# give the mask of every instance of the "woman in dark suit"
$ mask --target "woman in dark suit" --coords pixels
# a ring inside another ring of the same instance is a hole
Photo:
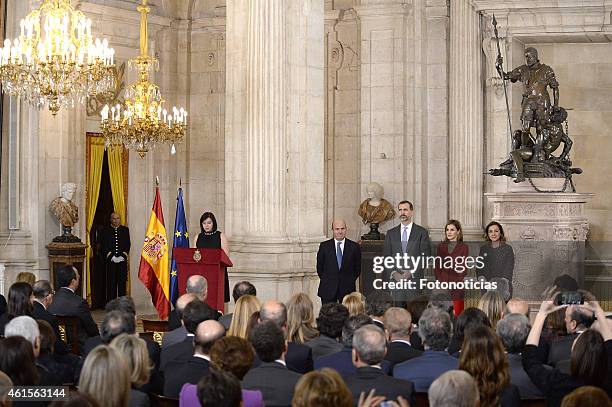
[[[484,261],[484,267],[477,271],[478,277],[484,277],[489,281],[494,278],[504,278],[509,282],[510,293],[512,293],[512,282],[515,258],[513,249],[510,245],[506,243],[506,239],[502,225],[495,221],[491,221],[485,228],[485,238],[487,242],[480,248],[479,256]]]
[[[228,241],[224,233],[218,230],[216,218],[212,212],[204,212],[200,219],[201,230],[196,239],[196,248],[218,249],[222,249],[228,257],[230,253]],[[230,302],[230,297],[229,284],[227,270],[225,268],[225,279],[224,302]]]

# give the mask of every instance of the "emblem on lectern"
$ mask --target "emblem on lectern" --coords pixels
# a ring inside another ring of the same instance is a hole
[[[193,260],[196,262],[200,262],[200,261],[202,258],[201,252],[200,251],[196,249],[194,252],[193,256]]]

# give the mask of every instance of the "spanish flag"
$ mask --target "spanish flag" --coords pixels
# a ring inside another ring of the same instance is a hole
[[[139,270],[139,278],[148,289],[152,297],[152,301],[156,308],[160,319],[164,320],[168,318],[169,310],[169,275],[168,271],[169,259],[169,255],[168,242],[159,192],[159,188],[156,186],[156,193],[151,215],[148,225],[141,255]]]

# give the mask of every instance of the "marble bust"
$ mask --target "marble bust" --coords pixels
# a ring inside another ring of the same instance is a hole
[[[383,198],[384,191],[382,186],[376,182],[372,182],[367,185],[366,189],[369,197],[360,204],[358,214],[362,219],[364,224],[379,224],[395,217],[395,211],[391,203]]]
[[[52,242],[69,243],[80,243],[80,239],[72,234],[72,227],[79,221],[78,208],[72,201],[73,196],[76,189],[76,184],[72,183],[66,183],[62,185],[61,192],[61,196],[53,200],[50,205],[50,209],[52,213],[62,226],[62,235],[54,238]]]

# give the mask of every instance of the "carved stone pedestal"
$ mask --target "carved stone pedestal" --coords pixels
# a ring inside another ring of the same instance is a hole
[[[81,277],[81,283],[78,288],[76,293],[80,296],[84,280],[83,275],[86,245],[82,243],[64,243],[52,242],[46,246],[48,250],[50,278],[50,280],[55,290],[58,290],[59,288],[55,279],[55,274],[58,268],[66,264],[74,265]]]
[[[514,296],[534,301],[540,300],[542,292],[558,275],[567,274],[573,277],[582,285],[584,278],[585,242],[589,226],[585,211],[585,204],[595,195],[590,193],[526,193],[512,192],[508,193],[490,193],[484,194],[493,206],[493,219],[502,224],[509,244],[514,248],[515,262],[513,281]]]

